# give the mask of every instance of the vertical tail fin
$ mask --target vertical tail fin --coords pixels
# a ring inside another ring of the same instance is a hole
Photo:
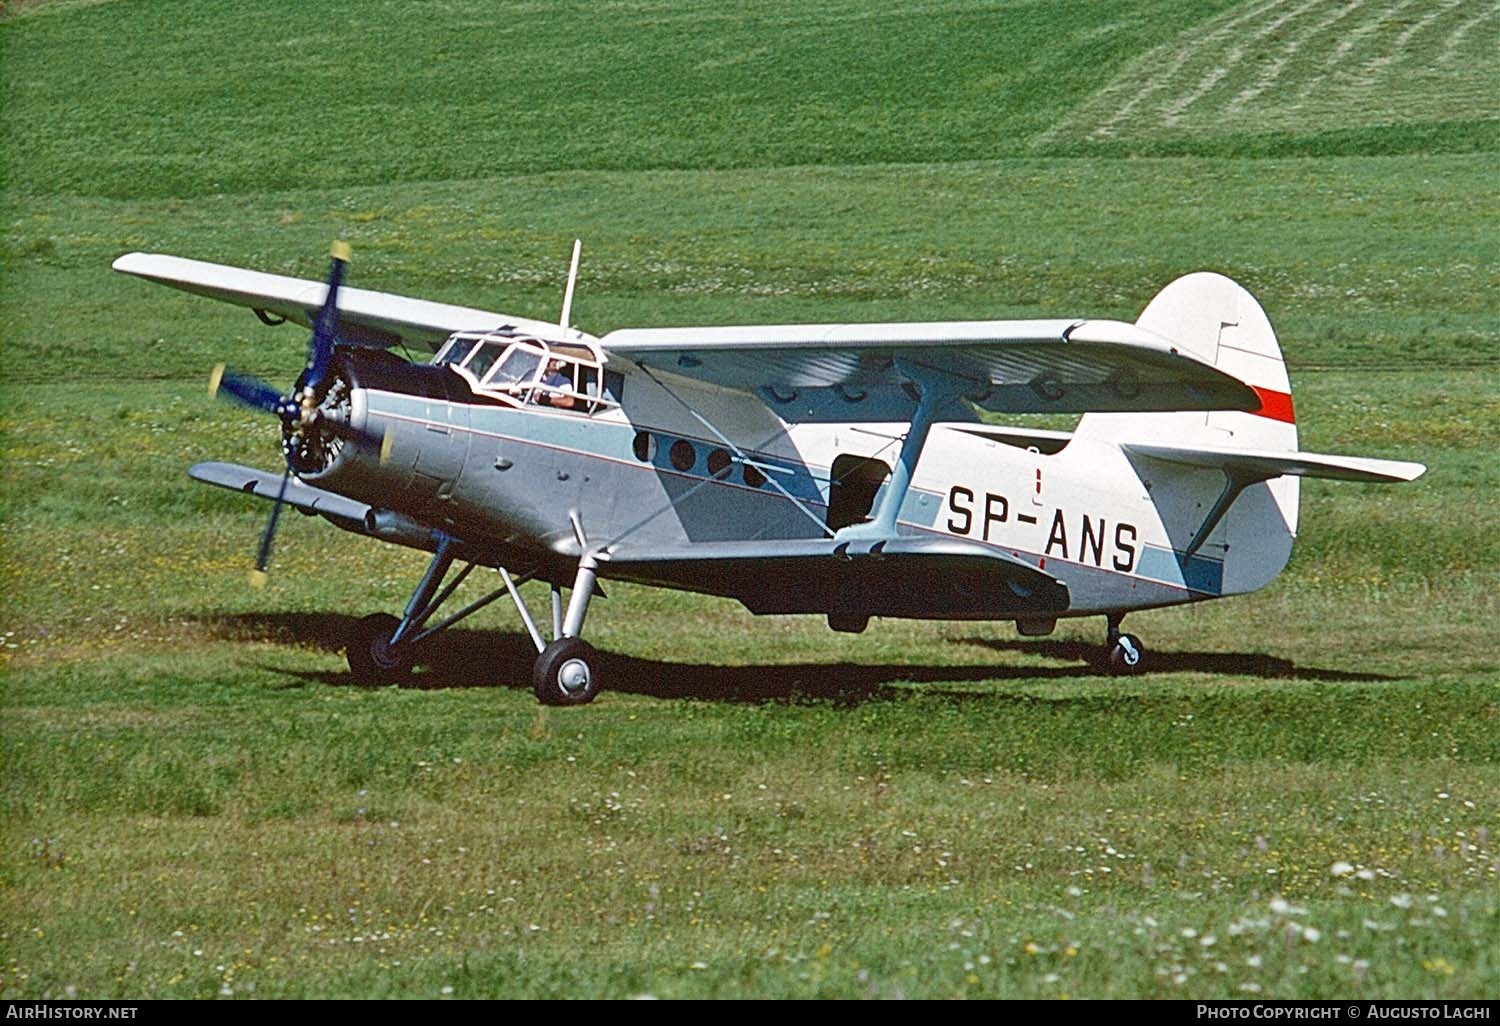
[[[1250,448],[1291,451],[1297,449],[1297,434],[1289,380],[1278,341],[1266,315],[1254,297],[1235,281],[1211,272],[1198,272],[1181,277],[1162,289],[1145,308],[1135,323],[1169,339],[1180,349],[1248,383],[1261,399],[1261,409],[1252,413],[1225,411],[1202,413],[1091,414],[1081,419],[1077,432],[1118,440],[1153,441],[1194,440]]]
[[[1289,378],[1275,333],[1257,300],[1239,284],[1214,272],[1198,272],[1179,278],[1162,289],[1145,308],[1135,323],[1169,339],[1180,349],[1250,384],[1262,402],[1255,412],[1091,413],[1081,418],[1074,435],[1117,444],[1137,443],[1296,452],[1298,442]],[[1192,549],[1224,561],[1224,593],[1246,592],[1265,585],[1285,565],[1298,524],[1299,478],[1284,475],[1245,489],[1208,539],[1197,539]],[[1152,472],[1152,496],[1173,540],[1192,538],[1225,486],[1225,475],[1215,470],[1157,465]]]

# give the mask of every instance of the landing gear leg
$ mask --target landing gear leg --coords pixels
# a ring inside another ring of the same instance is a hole
[[[451,540],[445,537],[439,544],[428,568],[407,605],[404,616],[399,620],[387,614],[377,613],[360,620],[346,645],[346,657],[351,671],[360,683],[385,684],[397,682],[408,675],[413,665],[413,645],[409,637],[430,614],[429,606],[436,607],[432,599],[453,561]]]
[[[441,605],[452,595],[474,568],[472,561],[466,564],[445,587],[443,582],[455,561],[457,542],[444,535],[439,541],[434,556],[400,618],[383,613],[372,614],[357,622],[346,644],[346,658],[356,682],[362,684],[386,684],[398,682],[409,675],[418,644],[491,603],[504,594],[506,589],[497,589],[436,624],[428,624]]]
[[[579,636],[596,583],[595,563],[591,557],[585,556],[580,564],[564,615],[558,616],[561,607],[560,594],[554,589],[553,600],[555,639],[542,648],[533,672],[533,690],[539,702],[545,705],[569,706],[587,704],[598,694],[600,687],[596,651]]]
[[[551,631],[553,639],[549,644],[520,594],[519,586],[534,577],[535,570],[514,577],[503,567],[497,568],[504,585],[435,624],[428,623],[474,568],[474,562],[466,563],[447,585],[443,584],[460,550],[460,543],[444,535],[439,541],[432,560],[407,605],[402,619],[381,612],[358,621],[345,649],[351,672],[359,684],[378,684],[398,682],[411,672],[415,648],[427,639],[509,593],[539,654],[533,670],[533,689],[540,703],[551,705],[582,705],[594,700],[600,689],[597,652],[580,636],[590,601],[596,592],[596,561],[588,554],[581,559],[571,593],[565,606],[560,589],[554,584],[551,593]]]
[[[1137,636],[1119,631],[1124,614],[1109,614],[1107,618],[1107,639],[1109,672],[1115,675],[1128,675],[1143,672],[1144,648]]]

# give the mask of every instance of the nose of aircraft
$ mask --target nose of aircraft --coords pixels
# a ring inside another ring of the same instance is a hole
[[[251,581],[256,584],[263,584],[287,484],[293,474],[302,474],[302,467],[326,467],[344,445],[345,435],[334,420],[325,418],[325,409],[336,409],[344,400],[335,395],[333,365],[338,313],[338,293],[351,252],[347,244],[335,241],[330,250],[331,263],[324,300],[313,321],[306,366],[290,394],[282,397],[274,387],[256,377],[231,371],[221,364],[214,369],[210,379],[210,394],[276,415],[282,423],[283,453],[286,465],[282,486],[263,533]]]

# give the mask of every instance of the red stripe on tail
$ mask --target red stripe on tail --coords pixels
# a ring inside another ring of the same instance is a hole
[[[1291,394],[1251,386],[1261,404],[1259,409],[1253,412],[1257,415],[1283,422],[1296,424]]]

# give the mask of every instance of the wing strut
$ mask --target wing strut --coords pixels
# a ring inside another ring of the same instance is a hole
[[[944,403],[959,396],[952,377],[898,357],[895,361],[896,369],[915,384],[920,394],[920,400],[911,420],[889,482],[874,517],[868,522],[846,526],[836,533],[835,538],[840,541],[886,540],[896,536],[896,523],[913,478],[914,471],[937,413]]]
[[[1239,496],[1247,487],[1269,479],[1273,475],[1263,475],[1232,467],[1225,467],[1223,471],[1225,478],[1225,484],[1217,500],[1207,514],[1202,524],[1182,554],[1183,563],[1200,548]]]

